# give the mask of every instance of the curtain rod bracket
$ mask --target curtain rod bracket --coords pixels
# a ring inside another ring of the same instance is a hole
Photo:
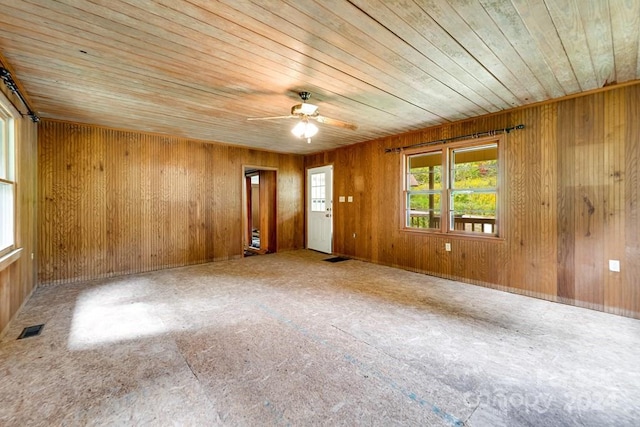
[[[19,113],[23,116],[29,116],[34,123],[38,123],[40,120],[39,116],[32,110],[19,90],[9,71],[7,69],[0,67],[0,76],[9,90],[18,97],[27,110],[27,114]]]

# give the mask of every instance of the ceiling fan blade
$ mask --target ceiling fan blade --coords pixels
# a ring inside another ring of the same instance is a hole
[[[283,119],[296,118],[297,116],[292,115],[288,115],[287,116],[283,116],[263,117],[256,117],[248,118],[246,119],[250,121],[259,120],[272,120]]]
[[[353,130],[355,130],[359,127],[355,124],[354,124],[326,117],[318,115],[319,116],[311,116],[308,118],[312,118],[316,120],[321,123]]]

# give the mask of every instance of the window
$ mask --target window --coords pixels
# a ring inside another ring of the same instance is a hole
[[[4,255],[14,249],[15,245],[15,200],[16,196],[15,167],[14,132],[13,133],[14,120],[8,102],[2,97],[0,97],[0,256]]]
[[[500,177],[499,158],[499,139],[494,138],[468,141],[448,145],[446,148],[440,146],[407,153],[404,158],[405,182],[404,188],[405,200],[403,225],[405,229],[437,232],[492,236],[498,236],[499,188]]]
[[[319,173],[313,173],[311,176],[311,212],[324,212],[326,208],[326,181],[325,172],[321,172]]]
[[[407,157],[407,215],[406,226],[411,228],[428,229],[440,229],[440,221],[442,209],[443,182],[444,178],[443,169],[443,154],[441,150],[427,153],[418,154]]]

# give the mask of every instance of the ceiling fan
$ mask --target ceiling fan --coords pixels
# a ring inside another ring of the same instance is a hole
[[[309,122],[309,120],[314,120],[318,122],[347,129],[356,130],[358,125],[319,115],[318,106],[306,102],[312,97],[310,92],[303,91],[298,93],[303,102],[292,107],[290,115],[283,116],[261,117],[254,117],[246,119],[248,120],[273,120],[294,118],[300,120],[292,130],[291,132],[299,138],[306,138],[308,143],[311,143],[311,138],[318,132],[318,128],[314,124]]]

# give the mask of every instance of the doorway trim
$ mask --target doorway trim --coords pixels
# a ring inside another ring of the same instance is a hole
[[[242,196],[242,223],[241,244],[243,252],[243,257],[246,248],[251,245],[247,242],[248,218],[247,204],[248,198],[246,180],[246,176],[247,172],[256,171],[271,171],[275,172],[275,182],[273,188],[273,215],[270,219],[270,226],[273,230],[273,234],[275,242],[270,242],[271,253],[277,252],[278,248],[277,230],[278,206],[277,182],[278,178],[278,168],[247,164],[242,166],[241,170]],[[259,251],[261,253],[265,253],[267,249]]]
[[[333,253],[334,239],[334,207],[333,198],[334,188],[333,177],[334,165],[332,163],[323,165],[305,168],[305,214],[305,248],[329,254]],[[310,239],[310,224],[312,212],[311,206],[312,202],[311,185],[310,178],[313,171],[320,169],[328,169],[330,172],[330,200],[325,201],[326,206],[323,215],[326,215],[330,219],[328,220],[329,226],[329,239],[327,251],[310,247],[309,243]]]

